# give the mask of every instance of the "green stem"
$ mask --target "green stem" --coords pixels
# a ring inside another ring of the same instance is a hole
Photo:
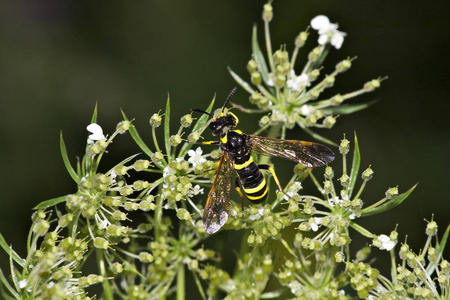
[[[104,278],[103,283],[102,281],[103,289],[103,295],[104,299],[112,300],[114,299],[110,284],[109,285],[109,280],[106,278],[108,277],[106,273],[105,264],[102,253],[102,250],[98,249],[96,249],[96,254],[97,258],[98,266],[100,273]]]
[[[177,300],[184,300],[185,298],[185,267],[183,263],[181,261],[178,266],[177,277]]]

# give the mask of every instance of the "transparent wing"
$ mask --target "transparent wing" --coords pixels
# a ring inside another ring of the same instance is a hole
[[[324,165],[334,160],[335,157],[333,152],[327,147],[317,143],[295,140],[286,140],[250,135],[250,145],[252,150],[262,154],[266,154],[291,160],[309,167],[316,167]]]
[[[203,213],[203,220],[205,231],[210,234],[212,234],[219,230],[227,221],[230,204],[230,197],[232,181],[233,162],[228,152],[224,151],[222,154],[214,182],[210,191],[208,197]]]

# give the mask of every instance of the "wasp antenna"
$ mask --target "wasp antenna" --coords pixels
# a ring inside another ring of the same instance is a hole
[[[236,91],[237,89],[235,86],[229,94],[222,108],[222,113],[224,109],[225,108],[229,101]]]
[[[191,112],[198,112],[209,115],[211,117],[213,116],[209,113],[205,111],[198,109],[190,109]]]

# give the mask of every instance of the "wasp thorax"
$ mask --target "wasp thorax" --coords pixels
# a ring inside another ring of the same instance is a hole
[[[227,132],[229,130],[236,127],[238,123],[238,118],[232,113],[226,110],[224,111],[220,110],[215,112],[213,119],[209,126],[210,130],[211,130],[213,135],[217,136]]]

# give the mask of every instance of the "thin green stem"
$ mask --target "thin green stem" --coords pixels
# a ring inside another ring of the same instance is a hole
[[[270,33],[269,26],[269,21],[265,21],[264,24],[265,39],[266,45],[267,54],[269,62],[270,68],[271,68],[271,72],[274,72],[275,68],[274,65],[272,48],[271,43]]]
[[[185,298],[185,267],[183,263],[181,261],[178,266],[177,277],[177,300],[184,300]]]
[[[105,262],[103,258],[103,254],[101,249],[96,249],[96,256],[97,258],[98,266],[100,273],[104,278],[103,283],[102,281],[103,289],[103,295],[104,299],[112,300],[114,299],[112,290],[109,281],[107,277],[105,266]]]

